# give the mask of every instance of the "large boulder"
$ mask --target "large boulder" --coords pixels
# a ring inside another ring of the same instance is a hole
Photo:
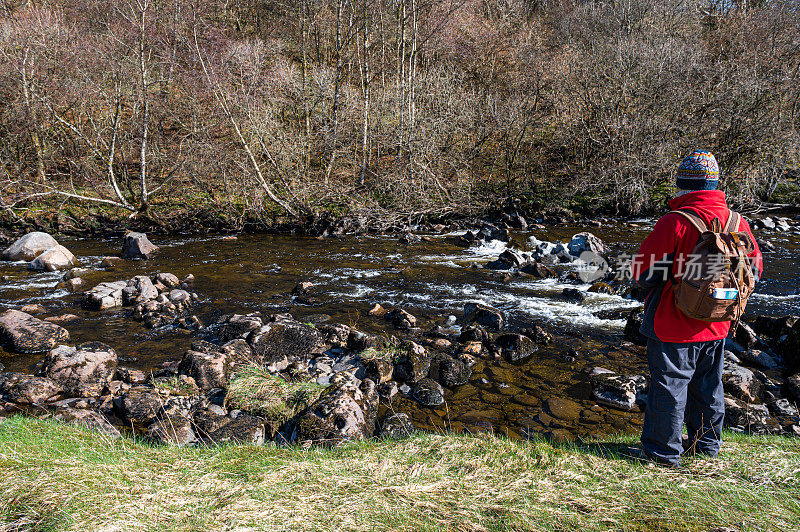
[[[408,330],[413,328],[416,326],[417,320],[413,315],[401,308],[396,308],[386,314],[386,318],[389,319],[394,327],[401,330]]]
[[[119,430],[110,423],[103,415],[96,411],[84,408],[76,408],[68,406],[58,406],[53,412],[50,417],[64,423],[78,425],[98,432],[113,439],[117,439],[121,437]]]
[[[767,405],[751,404],[729,397],[725,397],[725,409],[724,426],[753,434],[763,434],[775,431],[777,428],[774,421],[770,416]]]
[[[68,249],[61,245],[57,245],[47,250],[38,256],[29,263],[29,269],[34,270],[53,272],[63,269],[72,268],[75,264],[75,257]]]
[[[331,384],[319,398],[291,422],[286,432],[286,439],[291,442],[307,442],[327,444],[336,444],[350,440],[361,440],[371,437],[374,432],[378,405],[378,396],[373,381],[365,380],[360,386],[355,378],[347,372],[339,372],[331,380]]]
[[[187,445],[196,442],[197,438],[194,431],[190,420],[182,417],[171,417],[157,420],[148,426],[144,436],[151,441],[156,443],[180,446]]]
[[[243,413],[239,413],[236,417],[224,417],[217,428],[205,433],[205,439],[213,443],[235,443],[255,445],[260,445],[264,443],[265,437],[265,424],[263,419]]]
[[[472,373],[472,368],[463,361],[444,354],[440,354],[433,358],[429,375],[430,377],[446,387],[451,388],[463,385],[467,383]]]
[[[414,383],[411,390],[411,397],[424,406],[435,407],[439,406],[445,403],[444,395],[444,391],[441,385],[437,382],[428,378],[424,378]]]
[[[39,374],[49,378],[61,386],[65,395],[76,397],[100,396],[105,386],[114,378],[117,366],[117,355],[114,349],[100,342],[88,342],[74,347],[63,345],[57,347],[49,352],[45,358]]]
[[[249,342],[257,361],[267,366],[283,358],[308,361],[312,353],[324,351],[325,345],[323,336],[316,328],[290,319],[286,319],[265,324],[257,330],[252,332],[249,338]]]
[[[142,275],[134,277],[128,281],[126,286],[122,291],[122,305],[133,305],[146,302],[157,298],[159,294],[158,290],[149,277]]]
[[[21,373],[10,372],[8,373],[0,374],[0,393],[6,401],[18,404],[40,404],[55,398],[61,391],[58,385],[50,379]]]
[[[575,234],[567,245],[567,249],[572,256],[576,257],[580,257],[582,253],[587,252],[587,251],[598,255],[605,252],[605,247],[602,241],[597,237],[591,233],[587,232],[580,232],[582,233]]]
[[[517,333],[511,333],[498,336],[495,342],[501,350],[502,356],[509,362],[515,363],[524,361],[531,357],[538,347],[531,338]]]
[[[85,292],[83,302],[84,306],[92,310],[104,310],[121,307],[123,303],[123,291],[127,286],[126,281],[119,281],[115,282],[104,282],[99,284],[90,290]]]
[[[261,328],[263,324],[261,317],[254,315],[239,315],[235,314],[222,319],[221,326],[219,335],[221,340],[225,341],[232,340],[237,338],[246,339],[250,333]]]
[[[723,371],[722,381],[725,391],[730,394],[749,403],[758,401],[761,395],[762,387],[762,383],[757,379],[752,371],[746,368],[733,364],[727,363]]]
[[[412,341],[404,343],[394,361],[394,370],[393,375],[394,379],[403,382],[415,382],[423,378],[427,377],[431,366],[431,355],[424,347]]]
[[[0,341],[11,351],[19,353],[34,353],[48,351],[61,343],[66,342],[69,338],[69,332],[58,325],[38,319],[26,313],[16,310],[9,310],[0,314]]]
[[[26,261],[31,261],[46,251],[59,245],[57,241],[47,233],[39,232],[32,232],[25,235],[17,240],[0,254],[1,260]]]
[[[201,340],[193,343],[190,349],[183,356],[178,369],[181,374],[187,375],[193,378],[198,387],[204,390],[209,390],[213,388],[227,388],[230,374],[234,364],[234,358],[230,356],[230,350]]]
[[[594,368],[590,374],[590,381],[592,385],[592,396],[598,403],[618,409],[629,411],[636,411],[645,403],[647,390],[647,379],[640,375],[620,375],[601,368]]]
[[[147,425],[155,420],[159,416],[164,402],[160,395],[152,388],[141,386],[137,386],[129,389],[121,396],[114,399],[114,409],[117,415],[125,422]]]
[[[135,260],[148,259],[152,257],[154,253],[159,248],[150,242],[146,234],[130,231],[125,234],[122,251],[122,258],[126,259]]]
[[[644,314],[642,310],[638,309],[630,311],[626,323],[623,334],[626,339],[637,345],[643,346],[647,345],[647,337],[640,332],[640,328],[643,322]]]
[[[486,328],[499,331],[503,328],[504,322],[502,314],[499,310],[493,308],[479,303],[470,302],[465,304],[463,321],[464,325],[478,324]]]

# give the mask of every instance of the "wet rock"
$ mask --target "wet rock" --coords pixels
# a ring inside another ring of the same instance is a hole
[[[29,304],[25,305],[19,309],[20,311],[27,314],[34,315],[43,314],[48,312],[47,308],[40,304]]]
[[[404,413],[395,413],[384,418],[380,423],[380,429],[379,436],[383,438],[400,439],[409,437],[416,431],[408,415]]]
[[[149,425],[145,433],[146,438],[156,443],[160,444],[182,446],[196,442],[197,438],[192,427],[191,421],[189,419],[177,417],[172,417],[164,419],[159,419]]]
[[[482,343],[491,341],[491,337],[483,327],[479,325],[472,325],[467,327],[463,327],[458,338],[458,342],[464,343],[477,342]]]
[[[435,379],[444,386],[451,388],[460,386],[467,383],[472,374],[472,368],[461,360],[451,357],[447,355],[443,355],[435,361],[436,369],[436,375]],[[433,365],[432,363],[431,373],[431,377],[434,378],[433,371]]]
[[[402,234],[398,240],[400,244],[417,244],[421,242],[422,238],[418,235],[409,232]]]
[[[62,388],[64,395],[76,397],[97,397],[113,378],[117,367],[117,355],[114,349],[99,342],[88,342],[74,347],[63,345],[57,347],[49,352],[45,358],[39,374],[49,378],[58,384]]]
[[[394,369],[393,376],[397,381],[412,383],[426,377],[430,371],[431,361],[431,355],[424,347],[414,342],[408,341],[401,346],[394,362]]]
[[[524,361],[531,357],[538,348],[534,342],[529,337],[514,333],[499,336],[496,340],[496,344],[500,347],[503,358],[509,362],[516,363]]]
[[[234,314],[223,321],[220,333],[221,340],[226,341],[232,340],[236,338],[247,338],[250,333],[262,327],[263,323],[261,317],[254,315],[238,315]]]
[[[557,277],[556,273],[550,268],[544,264],[537,262],[532,264],[527,264],[521,267],[520,270],[521,272],[526,274],[531,275],[536,278],[553,278]]]
[[[346,348],[351,334],[353,330],[349,326],[341,324],[324,324],[322,325],[317,325],[317,330],[322,334],[324,344],[332,348]]]
[[[146,302],[157,298],[159,293],[149,277],[142,275],[135,277],[128,281],[126,286],[122,292],[122,304],[128,306]]]
[[[546,409],[552,416],[565,421],[578,421],[580,418],[580,414],[583,408],[580,404],[565,398],[554,397],[548,399],[545,403]]]
[[[0,254],[0,259],[14,261],[31,261],[48,250],[57,247],[59,244],[53,237],[46,233],[40,232],[31,232],[18,239]]]
[[[399,308],[395,308],[385,316],[391,321],[391,323],[396,329],[407,330],[416,327],[417,319],[407,311]]]
[[[13,372],[0,374],[0,393],[6,401],[18,404],[40,404],[55,398],[60,392],[60,388],[57,383],[48,378]]]
[[[646,377],[639,375],[619,375],[601,368],[595,368],[590,374],[590,381],[592,385],[592,396],[598,403],[618,409],[629,411],[636,411],[645,403],[648,383]]]
[[[100,264],[100,267],[110,269],[108,268],[113,268],[119,265],[125,261],[120,257],[108,256],[103,258]]]
[[[139,386],[131,388],[120,397],[114,400],[114,409],[116,414],[124,421],[128,423],[132,422],[146,425],[155,420],[159,414],[164,402],[160,395],[153,388]]]
[[[365,368],[367,377],[377,384],[385,383],[392,380],[394,371],[394,364],[389,358],[375,357],[364,361]]]
[[[745,349],[749,349],[755,347],[760,341],[756,333],[751,326],[743,322],[739,322],[738,326],[733,336],[736,342]]]
[[[115,378],[131,385],[142,384],[146,382],[148,376],[143,371],[131,368],[118,366]]]
[[[388,310],[384,309],[380,304],[376,303],[367,313],[371,316],[384,317],[388,312]]]
[[[78,292],[82,290],[86,287],[86,283],[81,277],[75,277],[77,278],[72,278],[66,281],[65,284],[66,289],[71,292]]]
[[[313,283],[306,281],[300,282],[295,285],[291,292],[292,295],[305,295],[309,294],[314,285]]]
[[[107,437],[114,439],[121,438],[121,434],[118,429],[111,424],[103,415],[96,411],[84,408],[75,408],[63,406],[56,409],[50,416],[52,418],[64,423],[77,425],[100,433]]]
[[[784,385],[789,395],[796,400],[800,402],[800,372],[787,378]]]
[[[580,232],[582,233],[575,234],[567,245],[567,249],[572,256],[578,257],[583,253],[587,251],[596,254],[600,254],[605,253],[605,247],[602,241],[597,237],[591,233],[587,232]]]
[[[58,245],[47,250],[39,255],[29,263],[28,267],[30,270],[45,271],[51,272],[69,268],[75,265],[76,260],[74,256],[68,249],[60,245]]]
[[[258,362],[267,365],[284,357],[308,362],[312,353],[320,352],[325,349],[325,343],[321,333],[315,328],[293,320],[284,320],[267,323],[252,333],[248,341]]]
[[[423,378],[413,384],[411,392],[412,398],[424,406],[434,407],[442,405],[444,402],[444,390],[440,384],[428,378]]]
[[[502,329],[504,324],[502,313],[498,310],[488,306],[477,303],[465,303],[463,322],[467,326],[475,324],[480,325],[485,328],[498,331]]]
[[[60,343],[67,341],[69,337],[68,331],[56,324],[44,321],[17,310],[8,310],[0,314],[0,340],[8,350],[19,353],[34,353],[48,351]]]
[[[226,417],[220,426],[215,430],[211,431],[206,434],[206,438],[214,443],[235,443],[255,445],[260,445],[264,443],[265,439],[265,425],[262,419],[242,413],[239,413],[235,418],[231,417]]]
[[[126,281],[119,281],[115,282],[104,282],[99,284],[84,294],[84,306],[92,310],[106,310],[121,307],[123,303],[123,291],[127,286]]]
[[[647,345],[647,337],[643,335],[640,331],[643,321],[644,313],[640,310],[633,310],[628,315],[623,334],[626,339],[636,345],[645,346]]]
[[[769,353],[756,349],[746,349],[737,354],[740,358],[740,359],[765,369],[773,369],[779,366],[779,362],[776,357],[775,357]]]
[[[792,418],[796,418],[798,415],[798,410],[796,406],[785,398],[781,398],[768,405],[769,410],[771,411],[773,415],[778,416]]]
[[[583,302],[587,298],[586,293],[580,290],[573,288],[564,288],[560,295],[560,299],[572,303],[579,303]]]
[[[378,402],[378,396],[373,381],[365,380],[360,387],[355,378],[347,372],[338,373],[332,378],[330,387],[311,405],[291,422],[286,433],[286,439],[291,442],[306,442],[326,444],[335,444],[350,440],[362,440],[369,437],[374,433]]]
[[[181,286],[181,282],[176,275],[169,273],[164,272],[158,273],[155,277],[155,281],[163,285],[168,289],[172,289],[177,288]],[[193,275],[192,278],[193,281]]]
[[[725,398],[725,411],[724,426],[731,427],[753,434],[764,434],[772,431],[770,427],[774,423],[769,414],[767,406],[763,405],[748,404],[739,400],[728,397]]]
[[[377,386],[377,390],[380,396],[381,397],[390,401],[396,396],[399,391],[399,388],[396,381],[391,381],[384,383]]]
[[[44,318],[44,321],[56,324],[66,323],[79,320],[80,318],[79,316],[72,314],[64,314],[60,315],[54,316]]]
[[[596,282],[590,286],[587,292],[592,293],[596,293],[613,295],[615,292],[613,288],[608,284],[604,282]]]
[[[193,378],[198,387],[203,390],[210,390],[214,388],[227,388],[234,361],[229,355],[229,351],[219,346],[205,342],[195,342],[183,356],[178,368],[179,373]]]
[[[532,340],[536,343],[540,345],[549,345],[552,341],[552,336],[542,327],[538,325],[534,325],[528,328],[524,328],[519,332]]]
[[[749,369],[731,364],[726,364],[723,373],[722,382],[726,392],[734,396],[747,402],[754,402],[759,400],[762,390],[762,384]]]
[[[150,242],[146,234],[130,231],[125,234],[122,250],[122,258],[132,260],[150,259],[158,248]]]

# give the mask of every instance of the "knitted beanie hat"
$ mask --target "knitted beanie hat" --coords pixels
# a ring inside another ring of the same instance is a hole
[[[676,178],[676,183],[678,188],[684,190],[713,190],[717,188],[719,177],[719,166],[713,154],[705,150],[694,150],[691,154],[685,157],[678,168]]]

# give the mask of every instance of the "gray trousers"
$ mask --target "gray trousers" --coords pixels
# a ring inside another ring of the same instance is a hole
[[[714,456],[719,450],[724,414],[724,393],[721,379],[724,359],[724,340],[689,343],[668,343],[648,338],[647,353],[650,376],[650,382],[641,441],[645,451],[662,461],[678,464],[682,450],[681,428],[685,422],[689,439],[695,446],[695,451]]]

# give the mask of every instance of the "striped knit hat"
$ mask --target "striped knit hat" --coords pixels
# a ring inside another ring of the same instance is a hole
[[[713,154],[705,150],[694,150],[691,154],[685,157],[678,168],[676,178],[676,183],[678,188],[684,190],[713,190],[717,188],[719,177],[719,166]]]

